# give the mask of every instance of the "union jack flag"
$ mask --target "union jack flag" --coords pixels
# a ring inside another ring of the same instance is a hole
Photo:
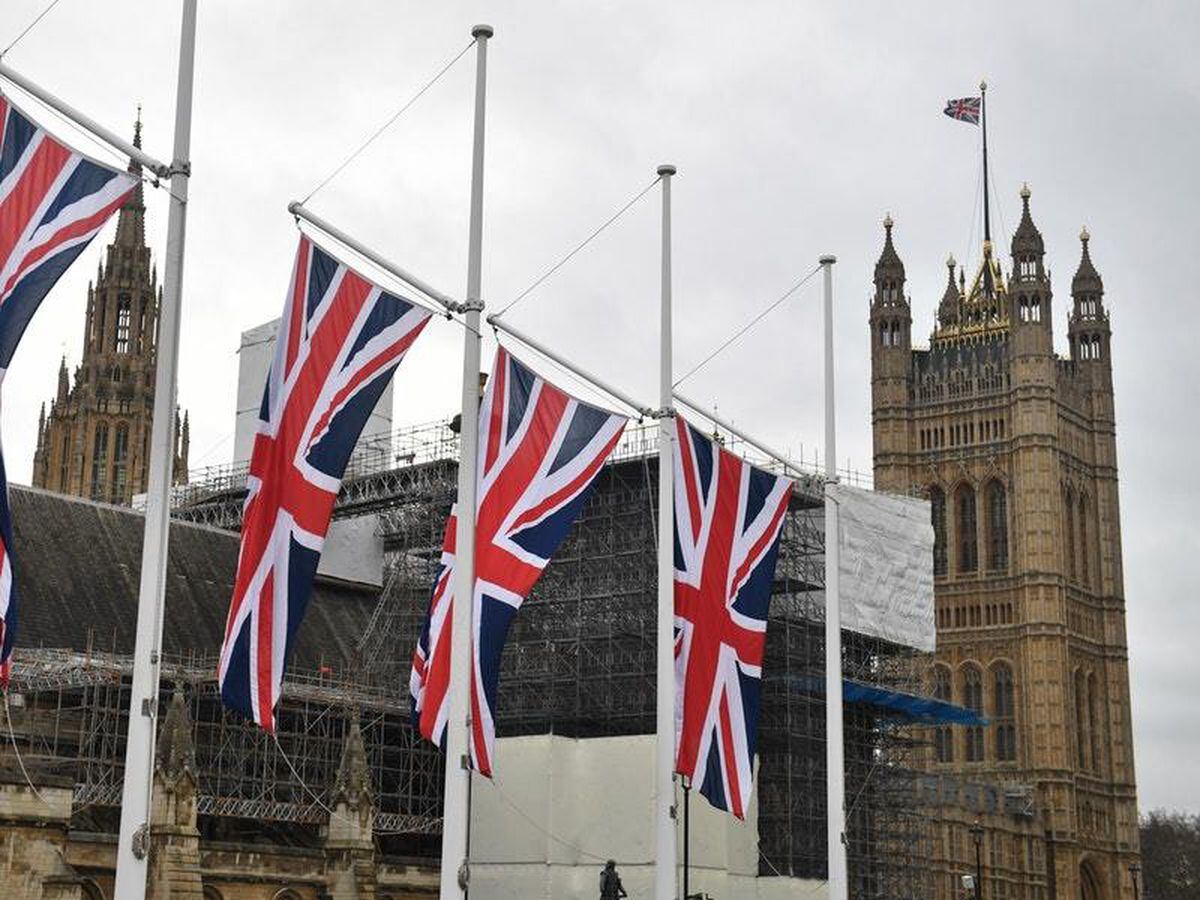
[[[511,620],[577,519],[598,473],[618,441],[628,420],[622,416],[584,403],[546,381],[500,347],[480,410],[474,605],[472,629],[472,670],[470,682],[471,758],[476,771],[491,777],[495,733],[494,714],[502,651]],[[450,670],[450,630],[447,626],[452,605],[457,517],[453,509],[446,527],[440,570],[434,582],[428,615],[415,651],[410,682],[414,722],[424,737],[444,747]]]
[[[744,819],[751,792],[767,617],[782,526],[792,492],[792,481],[754,467],[718,445],[676,415],[675,492],[675,631],[677,772],[687,777],[713,805]]]
[[[967,97],[947,100],[944,114],[955,119],[976,125],[980,124],[981,106],[981,97]]]
[[[430,312],[381,289],[302,235],[276,341],[275,354],[265,388],[247,482],[239,558],[218,673],[223,703],[251,718],[268,732],[274,732],[274,713],[291,644],[307,608],[326,532],[348,460],[361,432],[396,367],[430,319]]]
[[[0,94],[0,384],[27,325],[50,289],[115,211],[121,207],[138,183],[134,176],[92,161],[54,139],[12,104],[8,98]],[[16,628],[17,600],[12,563],[12,537],[3,464],[0,459],[0,564],[0,682],[6,685]]]

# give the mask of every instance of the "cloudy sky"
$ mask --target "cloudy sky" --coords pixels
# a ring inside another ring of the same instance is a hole
[[[1192,3],[1008,3],[983,19],[971,4],[894,3],[441,3],[290,0],[201,0],[179,393],[191,416],[193,467],[231,459],[238,333],[279,314],[297,235],[285,204],[306,194],[468,41],[475,21],[494,24],[490,71],[484,277],[485,300],[497,309],[654,178],[657,163],[675,162],[676,372],[684,372],[830,252],[836,254],[839,458],[870,469],[867,300],[884,214],[891,211],[914,305],[914,334],[928,334],[945,279],[944,257],[977,258],[977,131],[940,114],[945,98],[972,94],[981,76],[988,78],[996,229],[1004,247],[1019,212],[1018,189],[1028,180],[1054,277],[1056,338],[1061,350],[1080,227],[1087,223],[1113,321],[1126,581],[1141,806],[1200,809],[1200,717],[1196,693],[1200,615],[1193,565],[1200,547],[1194,416],[1200,405],[1200,321],[1190,269],[1199,241],[1200,82],[1192,62],[1200,12]],[[311,199],[312,208],[449,293],[461,295],[465,281],[473,65],[469,54],[345,172]],[[5,60],[117,130],[131,131],[136,103],[144,104],[146,150],[169,158],[178,31],[178,2],[62,0]],[[644,397],[655,393],[658,245],[656,196],[651,194],[509,314],[513,322]],[[819,279],[814,279],[749,335],[686,383],[689,392],[774,444],[811,457],[821,440]],[[29,330],[6,379],[2,438],[11,478],[28,481],[39,403],[53,396],[59,357],[79,362],[86,284],[103,250],[98,240],[52,293]],[[396,422],[425,422],[453,412],[460,375],[456,326],[436,320],[396,378]],[[43,8],[47,0],[5,0],[0,47]],[[161,191],[151,196],[149,230],[159,258],[165,237],[166,207]]]

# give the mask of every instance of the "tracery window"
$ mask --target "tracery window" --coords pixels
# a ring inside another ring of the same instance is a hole
[[[101,500],[105,499],[103,495],[108,456],[108,425],[101,421],[95,428],[94,436],[90,494],[92,500]]]
[[[127,353],[129,349],[131,315],[130,296],[126,294],[121,294],[118,299],[118,314],[115,339],[115,349],[117,353]]]
[[[1076,578],[1075,531],[1075,497],[1072,488],[1067,486],[1064,500],[1065,516],[1063,541],[1066,560],[1066,573],[1068,578],[1072,580]]]
[[[934,530],[933,569],[935,575],[945,575],[947,570],[946,512],[945,494],[940,487],[934,486],[930,488],[931,513],[932,525]]]
[[[935,729],[934,736],[935,755],[938,762],[952,762],[954,757],[953,734],[951,726],[940,726]],[[933,692],[936,699],[948,702],[952,702],[951,672],[946,666],[936,665],[933,670]]]
[[[958,551],[957,570],[962,573],[977,571],[978,562],[976,500],[975,493],[970,485],[962,484],[956,492]]]
[[[116,430],[114,438],[113,461],[113,472],[111,498],[113,503],[123,503],[128,482],[128,459],[129,433],[127,424],[121,423]]]
[[[1011,667],[1006,663],[998,663],[993,670],[994,681],[993,688],[993,715],[995,738],[996,760],[1001,761],[1012,761],[1016,759],[1015,696],[1013,673]]]
[[[1008,541],[1007,500],[1005,486],[998,480],[992,480],[988,486],[986,494],[988,525],[988,568],[993,571],[1003,570],[1008,567]]]
[[[968,664],[963,667],[963,705],[980,716],[984,714],[982,673],[977,665]],[[983,727],[979,725],[971,725],[966,728],[966,761],[971,762],[982,761],[985,756]]]

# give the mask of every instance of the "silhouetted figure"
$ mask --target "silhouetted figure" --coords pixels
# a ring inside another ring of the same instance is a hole
[[[600,875],[600,900],[618,900],[629,896],[624,889],[616,869],[616,864],[614,860],[608,860]]]

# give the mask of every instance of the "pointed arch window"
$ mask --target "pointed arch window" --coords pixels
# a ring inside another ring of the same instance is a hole
[[[94,430],[90,496],[94,500],[103,500],[107,469],[109,432],[107,423],[99,422]]]
[[[950,726],[940,726],[935,729],[934,736],[935,753],[937,761],[944,763],[953,762],[954,756],[953,733]],[[933,670],[933,692],[936,699],[952,702],[951,672],[946,666],[936,665]]]
[[[1088,705],[1086,693],[1086,683],[1084,673],[1077,669],[1074,676],[1075,714],[1077,758],[1077,765],[1080,770],[1086,770],[1090,769],[1089,758],[1089,753],[1091,746],[1091,738],[1089,728],[1090,718],[1088,712]]]
[[[986,492],[988,531],[988,570],[997,571],[1008,569],[1008,540],[1007,501],[1005,486],[997,479],[993,479],[988,485]]]
[[[957,570],[961,573],[975,572],[978,567],[978,553],[976,499],[974,490],[969,484],[962,484],[955,493],[957,518],[956,523],[958,546]]]
[[[1081,492],[1078,503],[1079,556],[1080,578],[1081,583],[1085,586],[1090,585],[1090,566],[1088,542],[1088,502],[1086,494]]]
[[[1007,663],[998,663],[993,669],[993,716],[996,758],[999,761],[1014,761],[1016,757],[1015,696],[1014,680],[1012,669]]]
[[[119,295],[118,302],[117,318],[115,340],[115,349],[117,353],[129,353],[129,347],[131,316],[131,299],[129,294],[123,293]]]
[[[963,705],[980,716],[984,714],[982,673],[978,665],[966,664],[963,668]],[[966,761],[971,762],[978,762],[983,760],[985,756],[983,726],[971,725],[966,728]]]
[[[125,503],[128,480],[129,429],[127,423],[122,423],[117,426],[114,437],[113,458],[113,471],[111,497],[112,503]]]
[[[1095,771],[1100,771],[1102,755],[1102,738],[1100,726],[1101,718],[1100,701],[1097,676],[1092,672],[1088,674],[1086,683],[1087,689],[1087,702],[1088,732],[1090,744],[1091,768]]]
[[[1075,538],[1075,497],[1073,489],[1069,485],[1065,492],[1064,506],[1065,510],[1064,531],[1063,541],[1066,559],[1066,573],[1069,580],[1074,580],[1077,574],[1076,567]]]
[[[945,495],[940,487],[932,486],[929,492],[931,504],[931,518],[934,531],[933,564],[934,575],[945,575],[947,571],[946,507]]]

